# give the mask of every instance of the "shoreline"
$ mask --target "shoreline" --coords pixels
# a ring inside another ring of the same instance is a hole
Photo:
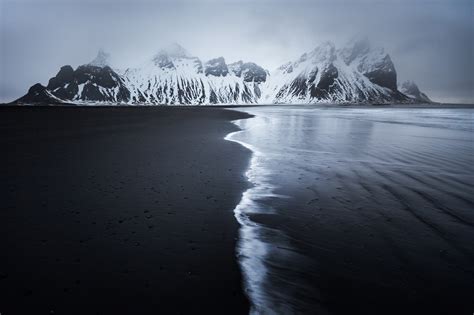
[[[265,269],[263,262],[265,254],[265,244],[258,239],[255,231],[260,228],[248,219],[244,209],[249,206],[249,203],[254,203],[251,196],[253,190],[263,190],[272,189],[269,187],[261,187],[260,183],[252,174],[252,170],[255,169],[255,165],[259,155],[258,151],[250,145],[244,142],[233,139],[233,136],[246,131],[238,125],[241,120],[232,121],[240,130],[229,133],[224,139],[238,144],[252,152],[249,164],[245,172],[245,176],[250,185],[242,194],[241,198],[233,210],[235,218],[240,225],[239,232],[239,237],[236,246],[236,255],[243,278],[244,291],[251,304],[251,306],[249,314],[258,314],[257,310],[263,311],[264,307],[262,299],[265,294],[261,287],[264,281]]]
[[[311,300],[313,292],[309,293],[310,287],[307,283],[299,283],[291,281],[298,279],[297,273],[290,275],[282,273],[276,276],[273,263],[277,263],[279,271],[285,271],[292,263],[305,261],[307,259],[293,247],[291,238],[283,230],[268,227],[265,220],[257,219],[277,215],[277,210],[269,200],[288,200],[292,198],[283,191],[271,181],[276,171],[264,168],[267,162],[272,159],[251,144],[234,138],[243,133],[251,131],[244,128],[245,120],[233,121],[241,130],[230,133],[225,139],[236,143],[252,151],[252,157],[247,170],[245,174],[251,185],[243,194],[241,199],[234,209],[235,217],[240,225],[239,241],[237,245],[239,263],[243,276],[246,293],[251,303],[250,315],[265,314],[304,314],[316,312],[326,314],[328,310]],[[295,299],[294,293],[299,291],[302,296],[307,295],[308,300]],[[280,257],[284,257],[285,265],[281,264]]]
[[[404,103],[382,104],[360,103],[362,104],[350,103],[325,103],[303,104],[242,104],[194,105],[171,105],[163,104],[159,105],[151,104],[80,104],[70,103],[48,104],[23,104],[1,103],[0,108],[17,107],[32,107],[47,108],[51,107],[78,108],[109,108],[113,107],[122,108],[151,108],[156,107],[160,108],[164,107],[179,108],[239,108],[262,107],[304,107],[327,108],[405,108],[403,109],[410,108],[431,108],[435,109],[450,108],[473,108],[474,104],[468,103],[434,103]]]
[[[15,107],[0,109],[0,122],[4,136],[0,140],[5,153],[1,159],[3,201],[0,227],[8,237],[2,240],[2,246],[10,249],[7,258],[0,263],[0,293],[3,298],[0,307],[1,313],[104,313],[127,314],[131,309],[139,314],[174,313],[188,314],[203,309],[209,314],[248,314],[250,304],[244,294],[240,270],[236,260],[236,241],[240,227],[231,212],[249,185],[243,175],[250,159],[250,152],[236,143],[224,140],[225,135],[238,130],[231,120],[250,118],[248,114],[218,108],[210,109],[156,107],[142,108],[56,108]]]
[[[253,153],[245,175],[251,185],[242,195],[241,199],[234,209],[235,218],[240,223],[239,238],[236,249],[238,253],[237,257],[243,277],[246,293],[251,303],[250,315],[265,314],[292,314],[301,312],[301,305],[294,305],[291,299],[282,288],[273,287],[273,281],[268,264],[272,261],[272,256],[279,253],[284,248],[283,254],[291,245],[288,237],[282,230],[270,230],[253,218],[260,215],[272,215],[276,211],[268,204],[263,204],[262,200],[277,198],[285,199],[290,197],[276,193],[278,187],[272,184],[270,179],[273,174],[272,170],[266,170],[263,165],[268,158],[253,145],[234,138],[240,134],[248,131],[241,124],[245,124],[245,120],[237,120],[233,122],[241,130],[233,132],[226,136],[226,140],[237,143]],[[306,287],[301,287],[296,283],[292,285],[305,291]],[[314,305],[306,305],[308,310],[314,307]],[[271,234],[273,241],[268,238]]]
[[[472,179],[472,166],[468,158],[472,152],[472,130],[459,111],[364,111],[322,110],[313,113],[309,107],[292,110],[273,108],[248,109],[255,118],[243,121],[244,132],[233,133],[235,141],[264,155],[260,166],[251,163],[258,180],[268,173],[271,194],[253,194],[239,204],[245,214],[243,239],[252,252],[240,259],[245,274],[245,264],[252,261],[257,274],[252,274],[260,291],[254,290],[251,300],[260,306],[271,305],[277,313],[298,313],[345,314],[352,312],[368,314],[415,312],[447,313],[455,311],[468,311],[471,303],[468,292],[472,292],[472,250],[468,243],[472,236],[472,198],[469,194],[469,184]],[[253,243],[245,239],[246,231],[253,236]],[[394,117],[395,112],[404,114]]]

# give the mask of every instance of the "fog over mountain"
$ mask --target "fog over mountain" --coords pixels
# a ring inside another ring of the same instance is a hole
[[[29,87],[39,82],[45,85],[61,66],[70,65],[75,68],[94,59],[99,48],[109,53],[111,61],[118,67],[139,66],[171,42],[181,43],[193,56],[197,56],[204,62],[222,55],[229,65],[240,60],[251,61],[271,71],[290,61],[299,59],[300,55],[329,40],[340,46],[356,35],[365,35],[389,52],[397,70],[398,81],[413,80],[423,92],[435,101],[448,102],[474,102],[473,64],[474,28],[472,20],[473,1],[456,0],[340,1],[291,1],[271,0],[255,1],[145,1],[17,0],[0,0],[0,102],[11,101],[23,95]]]

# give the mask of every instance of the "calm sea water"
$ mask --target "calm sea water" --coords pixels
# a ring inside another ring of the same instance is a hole
[[[474,217],[473,213],[474,199],[474,108],[340,108],[270,106],[238,108],[256,117],[234,122],[243,130],[229,135],[226,139],[240,143],[254,152],[247,176],[252,185],[244,194],[240,203],[235,209],[235,215],[241,225],[238,253],[247,292],[256,314],[337,313],[339,302],[364,299],[363,291],[372,290],[377,297],[375,304],[390,303],[390,296],[398,295],[409,303],[403,292],[417,292],[413,296],[419,303],[437,297],[437,289],[468,290],[473,288],[474,278]]]

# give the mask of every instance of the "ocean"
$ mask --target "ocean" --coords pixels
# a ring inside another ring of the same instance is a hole
[[[262,106],[237,108],[256,117],[234,121],[241,130],[228,135],[225,139],[237,142],[254,152],[246,174],[251,186],[243,195],[234,212],[241,226],[237,252],[247,294],[253,306],[252,314],[345,314],[352,312],[370,314],[408,311],[436,314],[445,310],[470,310],[474,283],[474,108],[375,107],[371,108],[304,106]]]

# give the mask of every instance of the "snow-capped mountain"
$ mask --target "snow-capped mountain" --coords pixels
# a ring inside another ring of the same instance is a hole
[[[108,66],[101,67],[89,64],[80,66],[75,70],[69,65],[62,67],[55,77],[50,79],[47,86],[45,87],[38,83],[31,87],[26,95],[14,102],[19,103],[69,103],[118,103],[127,102],[130,98],[130,92],[124,83],[123,78]]]
[[[333,43],[326,42],[316,48],[312,51],[304,54],[297,60],[283,65],[274,72],[266,84],[266,94],[263,100],[270,103],[312,103],[325,102],[348,103],[373,102],[382,103],[400,101],[406,101],[407,97],[397,90],[397,82],[395,68],[389,56],[381,49],[372,49],[367,39],[352,42],[342,49],[337,49]]]
[[[276,104],[347,103],[383,103],[420,101],[422,93],[407,85],[402,87],[405,94],[397,90],[397,77],[395,68],[389,56],[380,48],[372,48],[367,39],[350,41],[344,48],[337,49],[334,44],[327,42],[304,54],[296,61],[287,63],[271,73],[254,63],[239,61],[228,65],[223,56],[203,62],[199,58],[191,55],[182,47],[176,44],[160,51],[138,67],[123,69],[116,69],[109,63],[110,55],[101,50],[93,61],[74,70],[71,66],[63,66],[55,77],[51,78],[46,88],[40,84],[33,85],[26,95],[14,102],[17,103],[45,103],[104,104],[158,105],[243,104]]]
[[[181,46],[174,45],[169,49],[160,51],[149,61],[137,68],[126,69],[124,72],[118,71],[130,93],[130,99],[125,103],[140,104],[185,104],[189,105],[210,104],[230,104],[257,103],[261,93],[259,87],[262,81],[261,73],[266,73],[264,69],[254,64],[256,68],[252,73],[247,67],[245,72],[241,71],[233,71],[239,67],[234,64],[227,65],[223,57],[216,58],[203,63],[199,58],[189,55]]]
[[[426,94],[420,91],[417,85],[412,81],[406,81],[401,84],[399,89],[402,93],[415,100],[421,102],[427,103],[431,103],[432,102]]]

